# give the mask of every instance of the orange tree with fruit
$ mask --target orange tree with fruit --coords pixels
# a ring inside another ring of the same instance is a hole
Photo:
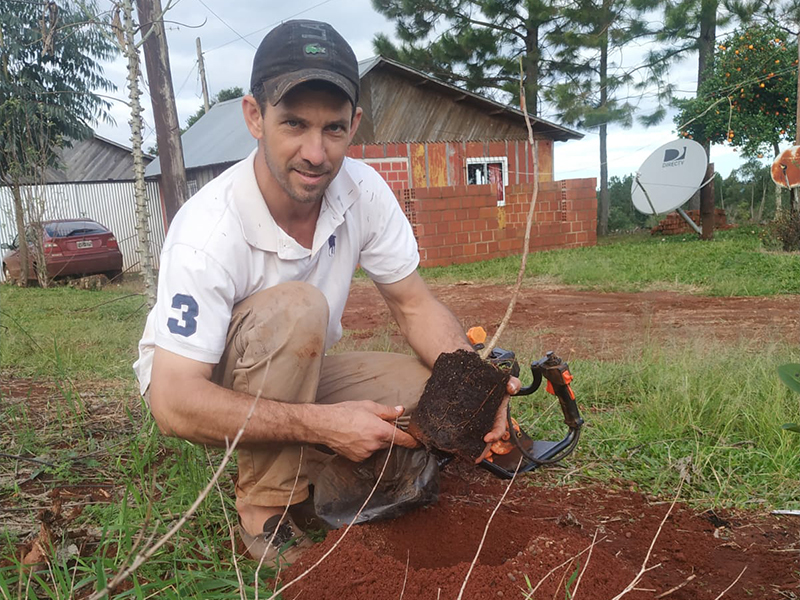
[[[675,119],[679,135],[702,142],[727,143],[740,150],[746,157],[761,157],[766,153],[777,155],[781,143],[794,143],[796,123],[795,112],[797,98],[798,56],[796,39],[779,28],[765,25],[753,25],[735,31],[718,44],[711,72],[694,98],[676,100],[679,111]]]

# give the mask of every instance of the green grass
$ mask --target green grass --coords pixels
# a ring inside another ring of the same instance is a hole
[[[539,279],[585,289],[634,292],[650,289],[671,289],[717,296],[738,296],[792,294],[800,293],[800,256],[764,250],[758,228],[743,227],[738,229],[716,232],[714,241],[704,242],[693,235],[654,238],[648,234],[622,236],[605,240],[599,246],[530,253],[525,276],[530,283]],[[515,282],[521,258],[516,256],[477,263],[424,269],[423,276],[430,281],[451,282],[461,280],[501,283]]]
[[[629,480],[648,493],[667,497],[674,493],[684,472],[689,472],[682,497],[699,506],[800,508],[797,483],[800,479],[800,435],[783,430],[781,424],[800,418],[800,398],[778,380],[776,366],[800,358],[800,349],[779,345],[744,345],[732,347],[707,339],[696,338],[679,345],[652,342],[642,352],[613,361],[575,360],[569,365],[576,378],[574,385],[586,422],[579,449],[569,462],[569,478],[609,481],[615,479]],[[531,435],[552,435],[564,429],[559,409],[551,407],[552,397],[539,394],[531,399],[515,400],[514,411]]]
[[[159,435],[138,397],[131,367],[146,316],[140,296],[125,297],[132,290],[21,289],[0,285],[0,358],[5,382],[28,378],[43,385],[26,399],[0,397],[0,447],[4,453],[40,459],[49,465],[0,458],[0,504],[13,507],[13,520],[0,527],[0,598],[65,598],[100,586],[130,555],[140,533],[161,535],[183,514],[213,473],[205,448]],[[800,360],[797,347],[749,340],[728,346],[710,338],[688,337],[651,341],[640,350],[607,361],[583,359],[571,360],[575,388],[587,423],[578,450],[561,469],[548,469],[529,478],[540,485],[624,481],[647,493],[670,498],[684,473],[688,474],[682,497],[697,506],[800,508],[797,486],[800,475],[800,435],[780,429],[784,422],[800,422],[800,400],[777,377],[776,366]],[[629,237],[593,248],[533,254],[529,275],[600,289],[646,289],[655,286],[685,286],[711,293],[798,293],[798,257],[762,252],[757,235],[741,230],[722,234],[712,243],[675,239],[664,241]],[[187,525],[115,596],[122,598],[240,598],[230,551],[231,543],[223,508],[233,515],[232,464],[220,480],[221,494],[213,491]],[[62,512],[84,505],[65,530],[54,527],[56,548],[84,544],[77,560],[63,553],[48,572],[23,571],[16,553],[21,536],[36,530],[41,508],[52,508],[51,490],[77,484],[109,492],[112,502],[66,497]],[[551,398],[543,392],[515,401],[514,412],[529,432],[537,437],[561,435],[564,426]],[[442,281],[468,279],[514,281],[517,261],[510,259],[471,266],[424,271],[427,278]],[[529,331],[512,331],[503,340],[525,362],[543,352]],[[366,343],[345,339],[345,348],[402,350],[384,330]],[[253,594],[254,565],[248,561],[241,565],[250,598]],[[222,453],[210,450],[211,463],[218,466]]]
[[[68,374],[73,378],[110,379],[133,379],[131,366],[137,355],[137,343],[142,333],[146,312],[143,296],[126,289],[113,289],[93,292],[65,287],[25,289],[3,284],[0,288],[0,323],[3,333],[0,342],[0,355],[4,369],[13,369],[16,374],[32,377],[39,376],[53,377]]]

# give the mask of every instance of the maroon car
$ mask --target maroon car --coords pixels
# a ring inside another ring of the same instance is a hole
[[[112,279],[122,273],[123,258],[116,239],[111,231],[97,222],[86,219],[68,219],[43,222],[37,226],[42,228],[43,248],[48,277],[52,279],[67,276],[80,276],[103,273]],[[18,238],[11,245],[3,244],[3,248],[9,250],[3,258],[3,270],[6,280],[19,280],[21,276],[19,248]],[[28,277],[31,281],[36,279],[34,246],[30,240],[34,239],[33,230],[28,230],[30,265]]]

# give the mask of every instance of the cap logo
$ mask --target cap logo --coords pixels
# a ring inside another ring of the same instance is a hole
[[[304,48],[305,54],[314,55],[323,54],[327,54],[327,49],[324,47],[316,43],[311,44],[307,44]]]

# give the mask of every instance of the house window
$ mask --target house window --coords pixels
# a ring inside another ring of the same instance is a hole
[[[505,188],[508,184],[508,166],[507,157],[480,157],[478,158],[467,158],[467,185],[484,185],[489,184],[495,186],[497,193],[497,206],[505,206]]]
[[[192,180],[187,180],[187,185],[189,197],[190,197],[194,196],[197,192],[198,191],[197,180],[195,179],[190,179]]]

